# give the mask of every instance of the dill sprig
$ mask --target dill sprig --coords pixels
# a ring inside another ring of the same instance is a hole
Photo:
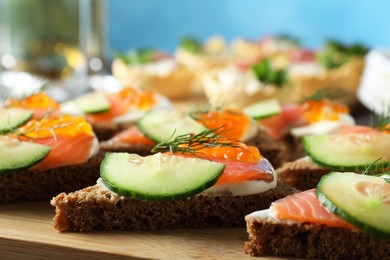
[[[372,127],[377,129],[381,131],[390,131],[390,105],[387,109],[387,111],[383,113],[378,115],[378,114],[373,113],[370,119],[371,122],[370,123]]]
[[[158,144],[152,148],[152,153],[161,152],[168,152],[184,154],[189,154],[196,155],[201,157],[197,152],[202,149],[206,148],[223,147],[242,147],[241,143],[237,141],[231,140],[223,136],[227,131],[220,128],[208,130],[203,131],[197,134],[185,134],[177,136],[175,139],[171,140],[171,138],[164,142]]]
[[[380,158],[376,160],[368,166],[365,169],[362,173],[364,175],[369,175],[373,176],[382,177],[388,182],[390,182],[390,162],[388,163],[378,164],[379,161],[383,159],[381,158]]]

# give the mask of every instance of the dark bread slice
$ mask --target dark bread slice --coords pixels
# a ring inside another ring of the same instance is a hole
[[[385,240],[373,237],[361,231],[354,231],[343,228],[337,228],[308,223],[300,223],[282,220],[276,220],[264,214],[262,216],[254,217],[246,217],[247,225],[247,230],[249,234],[249,240],[245,245],[244,250],[246,254],[253,256],[277,256],[307,258],[334,259],[379,259],[377,260],[389,259],[390,255],[390,241]]]
[[[295,161],[286,163],[282,167],[275,169],[278,177],[278,182],[294,187],[300,190],[306,190],[311,189],[316,187],[318,183],[322,176],[332,171],[322,167],[313,162],[309,157],[305,157]]]
[[[279,185],[275,188],[264,193],[246,196],[232,196],[227,194],[219,196],[194,196],[187,199],[165,202],[147,201],[121,197],[117,194],[96,185],[68,194],[62,193],[52,199],[51,204],[56,207],[56,214],[54,220],[54,227],[60,232],[71,231],[112,230],[146,230],[215,227],[245,227],[244,216],[252,211],[269,207],[272,202],[278,199],[297,192],[297,190],[284,185]]]
[[[99,146],[101,150],[109,152],[121,152],[134,153],[143,156],[151,155],[151,151],[154,145],[138,144],[133,144],[115,141],[109,140],[101,142],[100,142]]]
[[[111,138],[115,135],[124,130],[129,126],[125,124],[120,124],[112,122],[107,122],[105,123],[91,123],[94,132],[99,141],[103,141],[107,140]]]
[[[289,162],[295,160],[304,156],[305,154],[302,143],[299,138],[288,135],[281,139],[277,140],[272,139],[265,129],[259,126],[258,130],[257,135],[246,142],[247,145],[251,145],[259,148],[261,153],[264,157],[268,159],[275,169],[281,167],[284,163]]]
[[[54,196],[62,192],[68,192],[87,187],[96,183],[96,179],[100,177],[100,164],[102,160],[102,153],[99,153],[83,164],[71,165],[45,170],[27,170],[5,174],[0,174],[0,204],[21,201],[29,201],[50,200]]]

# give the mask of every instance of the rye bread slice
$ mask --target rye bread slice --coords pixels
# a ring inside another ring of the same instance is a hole
[[[302,143],[299,138],[297,138],[291,135],[287,135],[281,139],[275,140],[271,138],[264,128],[259,127],[256,136],[247,141],[246,144],[254,146],[260,149],[261,154],[268,159],[275,169],[281,167],[284,163],[288,162],[293,161],[304,156],[305,154]]]
[[[83,232],[95,230],[146,230],[192,228],[221,227],[245,227],[244,216],[252,211],[269,207],[272,202],[278,199],[297,192],[296,189],[283,185],[279,185],[275,188],[264,193],[246,196],[232,196],[227,194],[219,196],[195,196],[185,199],[165,202],[147,201],[122,197],[98,185],[96,185],[68,194],[62,193],[52,199],[51,204],[56,207],[56,214],[54,218],[54,227],[59,231],[79,231]]]
[[[311,189],[316,187],[318,183],[322,176],[332,171],[322,167],[313,162],[309,157],[305,157],[294,161],[286,163],[281,167],[276,170],[278,182],[294,187],[300,190],[306,190]]]
[[[307,223],[301,223],[283,220],[277,220],[269,217],[265,209],[260,216],[254,217],[247,216],[246,219],[249,236],[249,241],[245,243],[244,252],[249,255],[254,256],[268,256],[291,257],[305,258],[328,259],[379,259],[377,260],[389,259],[390,253],[390,241],[385,240],[373,237],[362,231],[354,231],[344,228],[327,227],[329,226]]]
[[[128,125],[115,123],[113,122],[108,122],[104,123],[91,123],[94,132],[96,136],[100,142],[103,141],[107,140],[111,138],[115,135],[124,130],[128,127]]]
[[[90,186],[96,183],[96,179],[100,177],[100,164],[102,160],[102,153],[99,153],[84,163],[75,165],[64,166],[46,170],[27,170],[5,174],[0,174],[0,204],[21,201],[34,201],[49,200],[54,196],[62,192],[69,192]]]

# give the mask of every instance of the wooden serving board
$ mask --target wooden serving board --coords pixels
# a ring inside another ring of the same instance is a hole
[[[168,230],[152,232],[107,232],[103,231],[88,233],[59,233],[54,229],[52,219],[54,215],[54,208],[47,202],[25,202],[5,205],[0,205],[0,259],[105,259],[127,259],[131,258],[162,259],[253,259],[243,253],[244,244],[248,237],[245,228],[213,229],[194,229]]]

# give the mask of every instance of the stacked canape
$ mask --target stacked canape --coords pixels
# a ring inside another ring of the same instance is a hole
[[[154,146],[155,154],[144,157],[135,154],[123,153],[107,153],[101,165],[101,177],[96,185],[68,194],[62,193],[52,200],[52,205],[56,207],[55,226],[58,231],[88,231],[96,229],[111,230],[138,230],[192,228],[199,228],[213,226],[232,227],[245,225],[244,215],[258,208],[266,208],[276,199],[297,191],[285,185],[279,185],[272,166],[260,153],[258,149],[219,135],[219,130],[207,130],[196,133],[199,129],[182,134],[178,131],[171,132],[159,115],[158,117],[148,117],[143,123],[150,131],[150,135],[158,135],[167,141]],[[175,119],[176,125],[188,125],[188,118]],[[98,211],[104,214],[91,214]]]
[[[383,169],[385,172],[390,162],[389,152],[390,146],[390,137],[388,127],[382,127],[378,129],[366,126],[344,126],[335,133],[331,134],[312,135],[303,137],[303,144],[307,157],[285,164],[277,170],[279,181],[297,188],[303,190],[314,188],[318,182],[321,176],[332,171],[340,171],[363,170],[366,168],[371,167],[378,170]]]
[[[249,240],[245,245],[245,253],[254,256],[274,256],[331,259],[386,259],[390,254],[390,226],[389,222],[390,208],[389,199],[390,193],[390,175],[374,176],[365,175],[348,172],[332,172],[322,177],[316,188],[292,195],[272,203],[270,209],[254,212],[246,216],[247,228],[249,235]]]
[[[60,105],[43,93],[39,93],[21,100],[7,99],[0,111],[0,150],[1,154],[0,169],[0,203],[4,203],[23,200],[47,200],[59,193],[65,191],[70,191],[91,185],[91,181],[95,179],[101,160],[97,140],[90,124],[80,117],[59,114],[58,109]]]
[[[138,119],[144,115],[149,110],[157,108],[170,108],[172,103],[165,97],[152,91],[138,90],[130,87],[126,87],[117,92],[105,92],[95,91],[64,103],[61,106],[61,113],[84,116],[87,121],[91,123],[96,134],[99,140],[106,140],[123,130],[136,123]]]

